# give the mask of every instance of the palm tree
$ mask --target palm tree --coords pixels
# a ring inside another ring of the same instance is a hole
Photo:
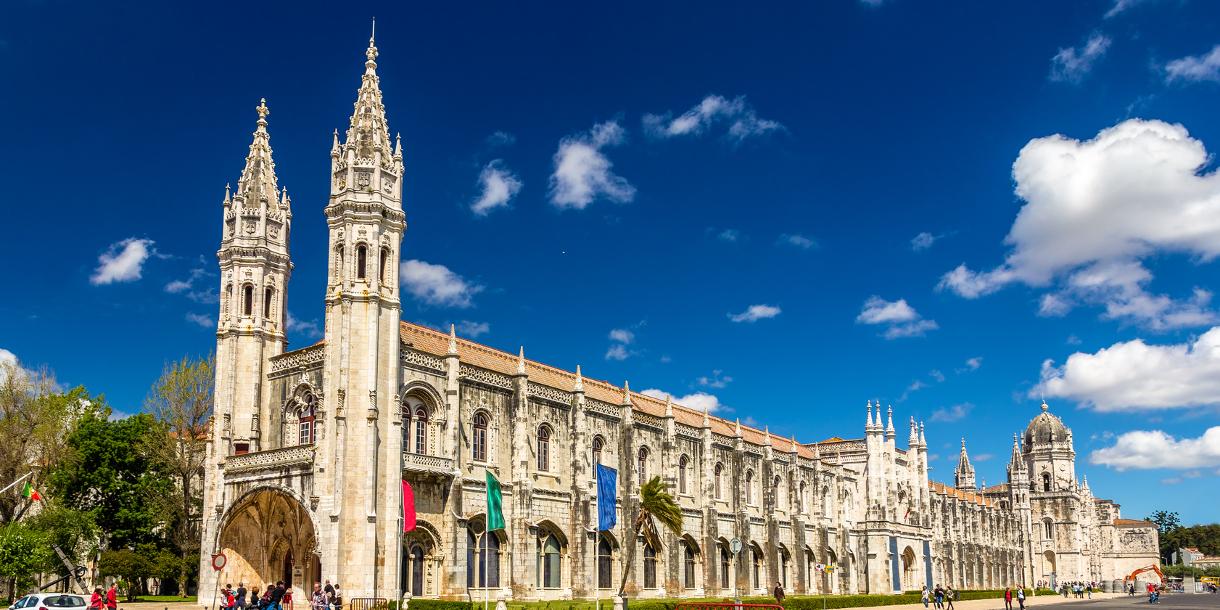
[[[632,540],[642,535],[646,544],[659,552],[663,549],[663,545],[657,525],[657,521],[676,536],[680,536],[682,532],[683,517],[681,509],[669,491],[669,485],[663,482],[659,476],[655,476],[641,486],[638,510],[633,526]],[[622,596],[634,562],[635,544],[628,544],[626,558],[618,595]]]

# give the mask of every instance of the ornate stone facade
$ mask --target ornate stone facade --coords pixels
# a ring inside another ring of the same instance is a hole
[[[639,597],[756,594],[778,580],[792,593],[897,592],[937,583],[972,589],[1049,580],[1109,580],[1156,559],[1156,531],[1150,523],[1121,520],[1117,503],[1093,498],[1086,482],[1077,485],[1070,430],[1044,408],[1014,445],[1007,483],[978,491],[963,441],[954,487],[930,481],[924,425],[909,421],[906,448],[897,447],[892,412],[868,403],[863,438],[800,442],[591,379],[458,338],[453,335],[400,321],[397,273],[403,231],[401,143],[392,147],[376,72],[377,50],[371,39],[357,101],[343,142],[336,133],[331,153],[331,197],[325,209],[330,240],[324,341],[284,354],[283,305],[288,275],[289,200],[275,182],[264,103],[236,196],[226,193],[220,258],[222,299],[218,335],[217,398],[205,477],[203,548],[229,557],[222,581],[255,585],[290,580],[301,599],[312,581],[340,582],[348,598],[408,595],[465,599],[546,599],[605,596],[617,588],[628,547],[637,547],[628,591]],[[657,474],[672,485],[685,516],[684,532],[654,550],[626,534],[641,482]],[[594,463],[619,470],[619,528],[596,534]],[[485,469],[502,481],[507,530],[484,534]],[[413,487],[419,519],[416,530],[401,535],[400,476]],[[201,603],[207,604],[217,579],[206,552],[201,569]]]

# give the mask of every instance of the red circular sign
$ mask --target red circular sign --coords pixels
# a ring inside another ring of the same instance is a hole
[[[227,562],[226,556],[222,553],[217,553],[212,556],[212,566],[215,571],[219,571],[223,569]]]

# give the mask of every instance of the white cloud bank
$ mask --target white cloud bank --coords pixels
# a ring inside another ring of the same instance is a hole
[[[463,308],[472,307],[472,297],[482,291],[484,287],[466,280],[443,265],[429,263],[419,260],[413,259],[400,263],[400,281],[410,294],[429,305]]]
[[[1165,65],[1165,79],[1167,83],[1180,82],[1220,81],[1220,45],[1216,45],[1207,53],[1196,56],[1188,56],[1170,61]]]
[[[1087,142],[1058,135],[1030,140],[1012,166],[1016,193],[1024,202],[1004,242],[1012,247],[1003,264],[989,271],[973,271],[963,264],[942,276],[938,287],[974,299],[1014,283],[1052,290],[1041,297],[1041,315],[1062,315],[1078,304],[1103,306],[1105,318],[1134,323],[1157,331],[1216,323],[1218,316],[1209,306],[1210,292],[1196,289],[1186,300],[1146,292],[1152,275],[1141,261],[1162,253],[1183,253],[1205,263],[1220,255],[1220,179],[1216,172],[1200,173],[1209,161],[1207,150],[1182,125],[1133,118],[1100,132]]]
[[[649,136],[655,138],[668,138],[692,135],[701,135],[717,124],[728,124],[727,137],[734,142],[740,142],[751,137],[759,136],[785,128],[779,122],[758,117],[756,112],[746,101],[744,95],[731,99],[718,95],[708,95],[697,105],[675,118],[672,113],[643,115],[644,132]]]
[[[755,304],[748,307],[745,311],[735,314],[729,314],[730,320],[737,323],[752,323],[759,320],[773,318],[779,315],[783,311],[777,306],[762,304]]]
[[[927,332],[938,328],[938,324],[933,320],[925,319],[903,299],[888,301],[875,295],[867,299],[856,319],[857,323],[869,325],[882,325],[886,327],[882,335],[885,339],[893,339],[909,337],[922,336]]]
[[[1220,466],[1220,426],[1209,427],[1200,437],[1178,439],[1160,430],[1132,431],[1119,435],[1113,446],[1093,451],[1089,457],[1090,463],[1109,466],[1120,471],[1131,469],[1185,469]]]
[[[554,156],[554,170],[550,179],[550,202],[560,209],[584,209],[597,199],[602,198],[617,202],[629,202],[634,198],[636,190],[627,180],[613,173],[613,165],[603,153],[602,149],[620,144],[625,141],[625,131],[615,120],[594,125],[590,132],[564,138]]]
[[[1093,33],[1079,48],[1060,48],[1052,58],[1051,63],[1050,80],[1055,81],[1076,83],[1081,81],[1092,69],[1097,60],[1103,56],[1111,45],[1111,39],[1099,33]]]
[[[676,396],[658,389],[646,389],[641,392],[641,394],[662,400],[669,398],[675,403],[693,410],[702,411],[706,411],[710,413],[714,413],[723,408],[724,406],[715,395],[704,392],[697,392],[683,396]]]
[[[477,216],[485,216],[495,209],[508,206],[509,202],[518,194],[523,186],[522,181],[512,172],[506,168],[499,158],[488,163],[480,172],[479,181],[481,193],[471,204],[471,209]]]
[[[98,265],[90,278],[90,283],[94,285],[102,285],[135,281],[141,278],[143,265],[154,252],[153,248],[154,244],[153,240],[132,237],[110,245],[98,258]]]
[[[1113,412],[1220,406],[1220,327],[1215,327],[1192,341],[1178,344],[1150,345],[1139,339],[1116,343],[1095,353],[1078,352],[1071,355],[1063,366],[1056,368],[1050,360],[1042,364],[1042,383],[1030,393],[1045,392],[1045,396],[1065,398],[1087,405],[1098,411]]]

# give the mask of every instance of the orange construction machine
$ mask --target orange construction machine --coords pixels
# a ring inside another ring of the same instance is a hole
[[[1165,582],[1165,576],[1156,564],[1142,567],[1133,571],[1133,572],[1124,578],[1124,583],[1128,583],[1134,581],[1140,574],[1151,571],[1156,573],[1162,582]]]

